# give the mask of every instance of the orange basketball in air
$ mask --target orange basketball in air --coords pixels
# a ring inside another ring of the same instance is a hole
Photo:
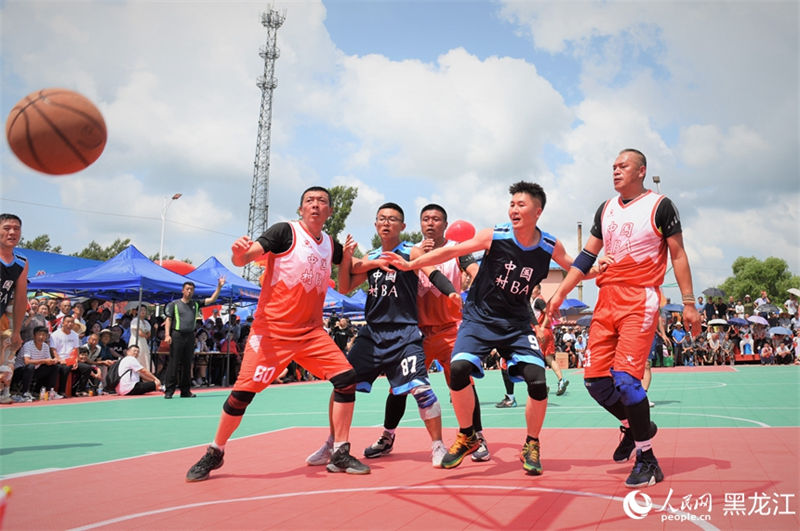
[[[67,89],[51,88],[33,92],[18,102],[9,114],[6,124],[6,135],[10,148],[21,161],[32,169],[52,175],[62,175],[76,172],[89,166],[102,154],[107,138],[106,126],[102,115],[92,102],[80,94]]]

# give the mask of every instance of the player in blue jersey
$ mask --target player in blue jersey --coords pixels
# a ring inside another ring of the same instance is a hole
[[[421,417],[432,439],[432,465],[439,468],[446,452],[441,433],[441,407],[429,381],[422,344],[423,337],[418,325],[417,295],[419,278],[416,272],[395,270],[380,259],[382,252],[391,252],[409,258],[413,243],[400,241],[400,233],[405,229],[403,209],[395,203],[385,203],[377,211],[375,227],[382,244],[381,249],[372,250],[364,259],[352,259],[356,243],[349,234],[345,244],[339,277],[339,290],[345,293],[367,280],[369,287],[365,309],[366,326],[362,327],[349,352],[348,359],[356,373],[356,391],[369,392],[373,383],[380,374],[386,374],[393,395],[410,394],[416,399]],[[460,300],[449,280],[435,268],[431,268],[429,279],[442,293],[452,293]]]
[[[410,270],[429,266],[479,250],[485,251],[481,266],[469,292],[463,312],[463,318],[451,360],[451,396],[460,431],[441,464],[445,468],[454,468],[479,447],[479,440],[471,423],[475,397],[470,377],[483,377],[482,363],[494,347],[507,363],[510,377],[514,381],[527,383],[528,397],[525,412],[527,435],[520,457],[525,471],[534,475],[541,475],[539,434],[545,417],[547,402],[547,389],[545,379],[545,359],[531,325],[531,309],[529,301],[533,288],[546,277],[549,271],[551,258],[566,269],[573,262],[558,239],[538,228],[537,224],[546,202],[546,195],[538,184],[521,181],[509,187],[511,198],[508,213],[510,221],[481,231],[473,238],[457,245],[434,250],[411,261],[397,254],[384,253],[383,257],[400,270]]]

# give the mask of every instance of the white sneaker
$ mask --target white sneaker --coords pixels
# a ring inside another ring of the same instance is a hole
[[[50,397],[50,400],[57,400],[64,399],[65,397],[56,392],[53,392]]]
[[[441,440],[434,442],[432,448],[432,466],[435,468],[442,468],[442,462],[443,458],[447,453],[447,449],[444,444]]]
[[[651,401],[649,401],[649,407],[651,407],[651,408],[655,406],[655,403]]]
[[[321,466],[326,465],[329,463],[333,450],[333,442],[329,437],[319,449],[306,458],[306,463],[310,466]]]

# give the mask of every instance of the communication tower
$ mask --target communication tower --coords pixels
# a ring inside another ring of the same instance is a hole
[[[270,149],[273,93],[278,84],[275,75],[275,65],[280,54],[277,44],[277,32],[285,20],[286,16],[273,9],[261,14],[261,23],[267,30],[267,36],[266,43],[259,49],[259,54],[264,60],[264,74],[258,78],[256,84],[262,90],[257,137],[257,143],[248,219],[248,235],[254,238],[259,236],[268,228]],[[255,282],[261,274],[261,268],[251,262],[245,266],[243,277]]]

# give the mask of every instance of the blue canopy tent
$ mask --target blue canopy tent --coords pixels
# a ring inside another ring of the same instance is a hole
[[[338,292],[334,289],[329,287],[326,296],[323,308],[323,315],[337,314],[344,315],[360,313],[364,312],[366,297],[364,297],[364,302],[360,302]]]
[[[261,290],[259,286],[248,281],[230,270],[212,256],[191,272],[185,276],[196,282],[215,285],[220,277],[225,277],[225,284],[220,292],[219,301],[229,304],[228,313],[234,302],[243,302],[250,303],[258,301]],[[225,356],[225,374],[223,383],[227,386],[230,379],[230,356]],[[230,341],[226,341],[229,349]]]
[[[173,299],[180,295],[183,283],[189,279],[161,267],[149,259],[132,245],[116,256],[94,267],[87,268],[31,278],[28,285],[28,291],[55,291],[77,296],[83,296],[109,300],[135,300],[162,303]],[[216,288],[216,282],[212,285],[195,281],[197,296],[210,296]]]
[[[29,266],[28,275],[29,278],[51,274],[58,273],[97,266],[102,263],[101,261],[72,256],[16,247],[15,253],[26,258]]]
[[[220,277],[225,277],[225,283],[219,295],[220,299],[233,302],[257,302],[260,295],[261,289],[258,285],[251,283],[227,268],[214,257],[212,256],[185,277],[196,282],[212,285],[215,285]]]

